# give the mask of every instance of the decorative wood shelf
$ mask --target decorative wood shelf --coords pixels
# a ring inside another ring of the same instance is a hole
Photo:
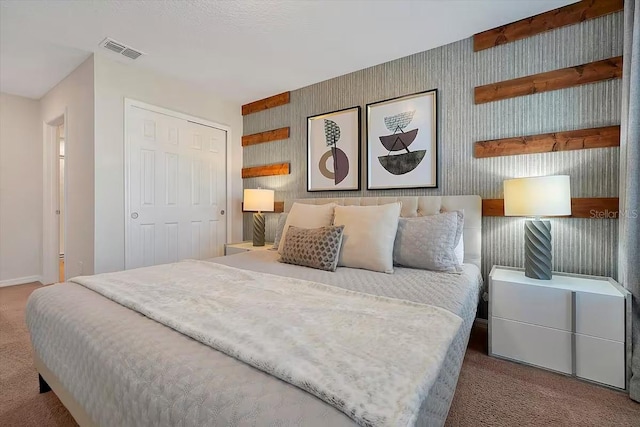
[[[290,167],[289,163],[281,163],[277,164],[274,164],[244,168],[242,170],[242,177],[243,179],[247,178],[267,176],[286,175],[290,173]]]
[[[482,216],[504,216],[504,199],[482,199]]]
[[[474,144],[474,157],[483,158],[514,155],[576,150],[620,146],[620,126],[603,127],[577,130],[499,139],[493,140],[479,141]]]
[[[475,52],[536,35],[551,30],[565,26],[575,24],[622,10],[624,5],[624,0],[585,0],[524,19],[474,35],[474,48]]]
[[[285,92],[280,94],[246,104],[242,106],[242,116],[246,115],[283,105],[290,103],[290,92]]]
[[[543,92],[561,89],[605,80],[621,78],[622,74],[622,56],[566,68],[519,78],[481,86],[474,88],[475,104],[479,104]]]
[[[275,201],[274,204],[274,211],[270,212],[262,212],[265,213],[283,213],[284,211],[284,201]],[[242,204],[242,211],[245,212],[252,212],[254,211],[245,211],[243,203]]]
[[[244,147],[257,144],[279,140],[288,139],[290,135],[290,127],[285,127],[277,129],[249,135],[242,136],[242,146]]]
[[[618,219],[619,203],[619,198],[572,198],[571,203],[572,214],[570,217],[574,218],[609,219]],[[500,217],[504,216],[504,199],[482,199],[482,215],[487,216]]]
[[[572,206],[572,217],[579,218],[594,218],[594,212],[595,214],[595,218],[601,218],[618,219],[619,209],[619,198],[572,198],[571,208]]]

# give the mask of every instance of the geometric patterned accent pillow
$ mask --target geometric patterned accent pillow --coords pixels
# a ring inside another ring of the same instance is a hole
[[[328,271],[335,271],[337,267],[343,238],[344,226],[328,226],[311,229],[289,226],[284,241],[279,243],[282,250],[280,262],[298,265]]]

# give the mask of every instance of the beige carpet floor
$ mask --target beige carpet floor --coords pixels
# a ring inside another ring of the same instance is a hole
[[[488,357],[486,353],[487,328],[477,327],[473,331],[447,424],[449,426],[617,426],[640,427],[640,405],[630,400],[626,394],[556,374]],[[31,348],[24,318],[24,308],[29,294],[40,286],[36,284],[0,288],[0,426],[6,427],[21,426],[74,426],[75,422],[53,393],[39,394],[37,376],[32,360]]]

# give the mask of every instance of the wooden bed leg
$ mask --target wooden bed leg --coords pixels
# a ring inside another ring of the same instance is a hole
[[[45,393],[51,391],[51,389],[50,387],[40,374],[38,374],[39,384],[39,392],[40,394]]]

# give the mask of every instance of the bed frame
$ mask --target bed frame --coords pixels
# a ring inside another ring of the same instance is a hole
[[[296,199],[285,202],[285,212],[289,211],[293,203],[319,204],[334,203],[347,206],[367,206],[389,204],[397,201],[402,202],[401,217],[416,217],[436,214],[449,211],[464,210],[464,262],[474,264],[481,268],[481,247],[482,201],[479,195],[466,195],[464,196],[417,196],[395,197],[367,197]],[[34,350],[34,363],[39,376],[40,393],[45,393],[52,390],[81,427],[98,427],[91,420],[88,414],[66,389],[61,382],[42,361]]]
[[[64,387],[59,380],[45,365],[34,350],[34,363],[38,372],[39,380],[40,394],[45,393],[49,391],[53,391],[75,420],[81,427],[97,427],[86,412],[80,405]]]

